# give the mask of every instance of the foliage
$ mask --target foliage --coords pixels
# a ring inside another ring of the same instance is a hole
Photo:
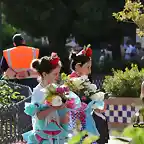
[[[142,128],[136,128],[131,125],[127,127],[126,127],[122,133],[122,136],[132,138],[133,143],[138,144],[143,144],[144,142],[144,136],[143,138],[144,133],[144,129]]]
[[[61,78],[64,82],[64,85],[68,86],[70,89],[71,90],[74,92],[76,92],[79,96],[81,100],[85,102],[86,101],[92,100],[93,101],[103,101],[105,96],[105,93],[102,92],[98,90],[95,84],[91,83],[87,76],[86,75],[79,77],[74,77],[70,78],[70,77],[63,73],[62,72]],[[102,107],[99,105],[95,104],[99,107],[99,106]]]
[[[144,139],[143,137],[144,131],[143,127],[137,127],[129,126],[125,128],[122,134],[122,136],[126,136],[132,138],[133,142],[136,144],[142,144],[144,143]],[[136,112],[132,119],[132,123],[137,125],[138,123],[143,121],[144,119],[144,108],[142,105],[138,112]]]
[[[88,136],[88,133],[86,131],[82,131],[80,132],[79,132],[71,138],[69,139],[68,144],[81,144],[79,143],[84,144],[90,144],[98,140],[100,138],[97,136],[92,136],[94,135]]]
[[[46,36],[50,33],[51,34],[55,34],[60,31],[61,28],[65,29],[69,28],[71,32],[72,28],[71,25],[73,25],[74,31],[77,30],[82,34],[87,35],[92,35],[96,36],[101,33],[100,27],[104,30],[105,27],[101,27],[101,25],[106,25],[106,24],[109,20],[113,20],[111,15],[113,11],[113,9],[118,9],[122,2],[118,1],[117,3],[113,3],[109,2],[106,0],[98,1],[100,2],[89,0],[91,1],[84,1],[80,0],[78,3],[76,0],[63,1],[65,0],[58,0],[57,2],[53,1],[45,1],[47,0],[40,1],[36,0],[35,3],[31,3],[31,2],[27,0],[19,2],[18,0],[11,1],[7,0],[2,0],[4,8],[3,7],[5,15],[6,13],[7,19],[8,21],[15,26],[23,29],[27,31],[35,36]],[[19,13],[19,17],[16,17],[17,13]],[[11,8],[15,5],[15,9]],[[105,20],[104,24],[103,20]],[[37,29],[37,31],[34,30]],[[97,33],[94,32],[97,31]]]
[[[20,87],[17,86],[13,89],[9,86],[7,82],[3,81],[0,81],[0,105],[6,105],[16,102],[18,102],[24,99],[26,97],[22,96],[18,91],[17,93],[17,89]]]
[[[144,69],[139,70],[137,66],[137,65],[132,64],[131,67],[131,69],[126,68],[124,72],[121,70],[113,70],[113,76],[106,76],[105,81],[104,79],[103,87],[106,92],[111,93],[112,93],[113,96],[120,96],[135,97],[139,97],[141,85],[142,82],[144,77]]]
[[[64,45],[67,37],[72,33],[77,39],[82,40],[87,38],[94,39],[101,36],[106,35],[109,30],[117,27],[117,23],[113,20],[112,16],[112,12],[117,9],[118,11],[123,4],[120,0],[116,0],[118,1],[112,0],[113,1],[105,0],[98,1],[90,0],[89,1],[83,0],[68,0],[70,1],[64,0],[57,0],[59,1],[51,0],[40,0],[42,1],[37,0],[33,3],[28,0],[21,0],[23,1],[15,0],[12,1],[8,0],[2,0],[4,9],[3,7],[4,12],[7,17],[7,22],[20,29],[27,32],[35,37],[48,36],[51,47],[57,50],[57,52],[63,52],[61,49]]]
[[[135,23],[138,26],[139,30],[137,32],[139,36],[144,36],[144,12],[143,14],[144,7],[142,3],[141,4],[140,0],[133,1],[131,0],[126,0],[126,1],[123,11],[121,11],[117,13],[113,13],[113,15],[118,21],[129,22]]]
[[[71,103],[71,100],[68,96],[69,92],[69,88],[65,86],[62,86],[56,87],[56,85],[49,85],[46,87],[45,94],[46,97],[45,102],[46,104],[54,106],[60,106],[64,103],[66,104],[70,101]]]
[[[122,136],[120,137],[127,138],[131,138],[132,139],[132,143],[137,144],[143,144],[144,142],[144,138],[143,137],[144,133],[144,129],[142,128],[137,128],[139,127],[136,128],[132,126],[134,125],[130,125],[125,128],[124,129],[122,132],[118,132],[118,131],[113,132],[114,136],[118,137]],[[115,138],[118,139],[120,138]]]
[[[1,45],[3,48],[4,50],[6,45],[7,46],[8,46],[12,44],[12,37],[17,31],[17,29],[10,24],[9,25],[6,21],[6,18],[4,14],[2,14],[1,17],[0,21],[1,19],[0,30],[0,35],[1,39],[0,42],[1,40]]]

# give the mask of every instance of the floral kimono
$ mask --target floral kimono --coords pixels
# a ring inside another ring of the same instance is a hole
[[[66,108],[64,109],[58,110],[50,114],[44,119],[41,120],[37,118],[37,112],[42,111],[50,107],[48,104],[44,104],[45,99],[45,95],[43,89],[39,84],[34,90],[31,100],[31,103],[25,103],[25,110],[24,112],[28,115],[32,117],[32,122],[33,130],[30,131],[23,134],[23,137],[25,141],[29,144],[64,144],[65,141],[67,141],[68,129],[68,124],[64,124],[60,123],[60,118],[65,116],[67,112],[71,109]],[[69,97],[74,99],[75,104],[75,108],[79,108],[81,106],[81,102],[78,96],[74,93],[70,91],[69,93]]]
[[[23,134],[23,137],[25,141],[27,141],[28,144],[64,144],[65,140],[66,141],[68,133],[68,125],[66,124],[60,124],[59,116],[60,117],[61,117],[65,115],[67,111],[67,109],[59,110],[56,111],[47,116],[44,120],[39,120],[36,115],[37,112],[43,110],[47,109],[48,107],[47,105],[35,103],[26,103],[25,108],[25,113],[29,115],[33,118],[33,130]]]
[[[84,130],[86,126],[86,115],[84,110],[87,108],[87,104],[82,102],[81,105],[82,106],[78,109],[76,110],[78,111],[71,111],[70,114],[71,119],[69,120],[71,120],[70,123],[70,128],[73,129],[76,125],[76,121],[77,119],[80,120],[82,126],[81,129]],[[70,77],[72,78],[77,77],[79,77],[76,72],[72,72],[74,73],[71,73]]]
[[[73,122],[74,120],[74,116],[72,115],[75,115],[75,118],[79,118],[82,122],[83,128],[89,132],[93,133],[94,134],[100,135],[100,137],[98,141],[97,140],[98,144],[101,144],[108,143],[109,135],[108,125],[106,117],[101,113],[98,113],[94,111],[93,110],[91,107],[93,105],[97,106],[95,107],[100,107],[105,109],[105,105],[103,101],[94,101],[90,100],[85,102],[85,108],[86,106],[87,104],[87,108],[85,109],[85,113],[83,110],[83,113],[82,113],[78,111],[77,114],[74,114],[74,112],[71,113],[73,121],[72,119]],[[71,78],[74,77],[79,77],[76,72],[74,72],[71,74]],[[82,104],[81,110],[84,109],[83,105]]]

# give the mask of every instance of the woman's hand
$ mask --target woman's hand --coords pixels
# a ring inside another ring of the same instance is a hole
[[[70,119],[69,117],[69,115],[70,117],[69,112],[67,112],[64,117],[60,118],[61,123],[66,124],[68,123]]]
[[[28,75],[27,71],[23,71],[16,74],[16,76],[17,79],[23,79],[27,77],[28,77]]]
[[[56,110],[58,110],[66,108],[66,106],[67,105],[63,104],[60,106],[51,106]]]

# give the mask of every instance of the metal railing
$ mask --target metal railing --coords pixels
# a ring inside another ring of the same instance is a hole
[[[30,101],[30,97],[20,102],[19,103],[6,106],[0,108],[0,143],[3,144],[12,144],[10,143],[22,140],[22,136],[21,135],[25,132],[29,130],[31,130],[31,118],[24,113],[24,103]]]
[[[14,83],[8,82],[6,82],[10,88],[11,87],[13,90],[16,86],[17,88],[17,92],[18,92],[26,97],[26,99],[20,102],[11,104],[9,105],[5,105],[0,107],[0,144],[10,144],[17,141],[21,140],[22,138],[21,134],[31,129],[31,118],[24,113],[24,110],[25,102],[30,102],[30,96],[32,93],[30,88],[26,86]]]
[[[96,84],[96,85],[98,89],[102,89],[102,86],[104,81],[105,75],[95,75],[93,78],[93,83]]]

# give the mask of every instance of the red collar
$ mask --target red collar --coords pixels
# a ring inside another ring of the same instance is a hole
[[[79,76],[75,71],[70,74],[70,78],[79,77]]]

